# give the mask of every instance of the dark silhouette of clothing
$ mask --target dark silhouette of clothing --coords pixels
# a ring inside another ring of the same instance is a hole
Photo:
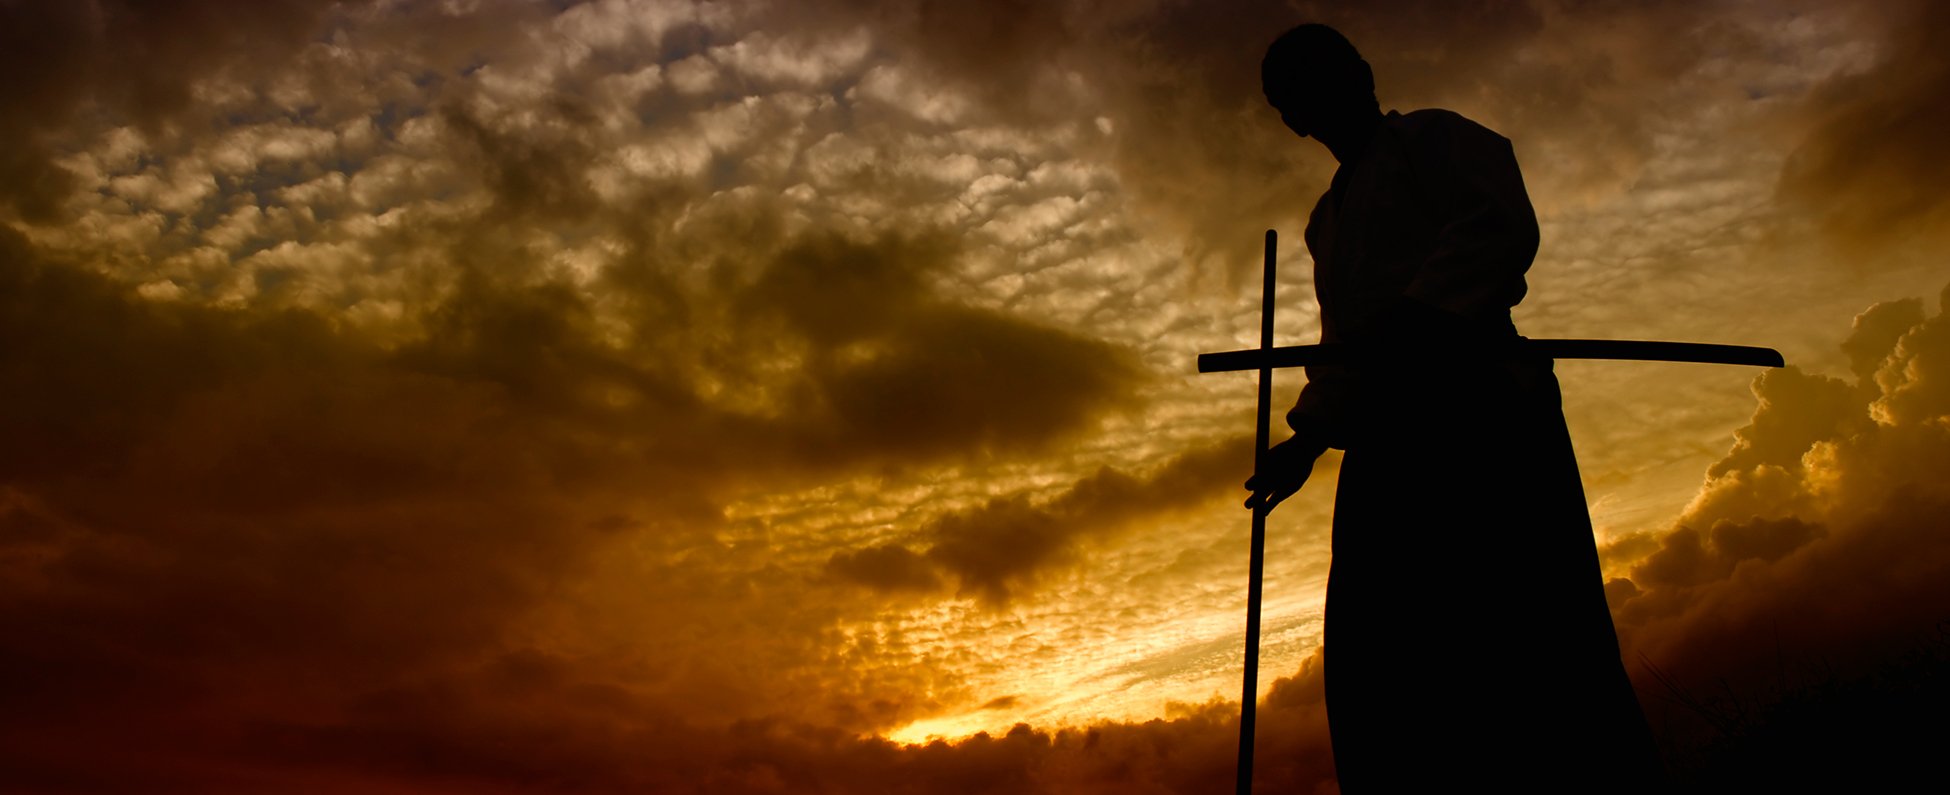
[[[1524,278],[1538,247],[1538,228],[1508,139],[1447,110],[1424,110],[1405,115],[1390,111],[1360,159],[1342,165],[1312,212],[1305,236],[1315,263],[1315,289],[1321,310],[1322,342],[1411,343],[1411,347],[1458,341],[1451,336],[1499,333],[1509,324],[1509,311],[1526,293]],[[1307,367],[1308,380],[1289,423],[1309,422],[1336,435],[1355,432],[1364,424],[1359,411],[1371,391],[1361,387],[1359,369],[1332,365]]]
[[[1491,354],[1487,343],[1516,336],[1508,312],[1521,298],[1538,239],[1536,221],[1508,140],[1454,113],[1430,110],[1387,114],[1365,152],[1342,165],[1307,226],[1324,341],[1366,345],[1374,354],[1354,365],[1308,368],[1309,382],[1288,419],[1298,433],[1316,435],[1345,450],[1336,501],[1325,629],[1327,706],[1338,773],[1346,793],[1426,792],[1481,787],[1494,792],[1594,792],[1655,790],[1660,776],[1655,749],[1626,674],[1604,595],[1588,512],[1550,361]]]

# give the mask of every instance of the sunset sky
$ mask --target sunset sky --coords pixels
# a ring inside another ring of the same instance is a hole
[[[28,0],[0,3],[0,768],[21,792],[1205,792],[1230,786],[1243,617],[1253,377],[1194,373],[1195,354],[1255,344],[1260,234],[1281,232],[1280,341],[1312,342],[1317,326],[1301,226],[1335,165],[1320,145],[1291,135],[1259,96],[1258,59],[1275,34],[1304,20],[1339,26],[1373,64],[1383,109],[1451,108],[1512,139],[1543,231],[1517,324],[1527,336],[1662,339],[1776,346],[1793,368],[1567,361],[1558,367],[1625,654],[1656,727],[1675,709],[1648,671],[1685,683],[1750,681],[1785,655],[1870,667],[1950,618],[1950,147],[1950,5],[1933,2],[945,2]],[[1261,755],[1268,787],[1331,788],[1317,658],[1335,461],[1269,522]],[[1471,571],[1457,571],[1450,611],[1471,612]],[[1275,394],[1289,406],[1303,376],[1284,371]]]

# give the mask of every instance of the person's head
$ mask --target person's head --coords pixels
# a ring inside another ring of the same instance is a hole
[[[1270,45],[1261,64],[1262,87],[1267,100],[1291,130],[1304,137],[1369,120],[1379,114],[1371,68],[1349,41],[1333,28],[1319,24],[1303,24],[1284,33]]]

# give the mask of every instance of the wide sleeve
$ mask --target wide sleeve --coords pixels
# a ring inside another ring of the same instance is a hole
[[[1338,364],[1318,364],[1305,367],[1306,382],[1295,404],[1286,415],[1287,424],[1297,436],[1345,449],[1345,435],[1355,410],[1360,404],[1363,391],[1359,372]],[[1340,196],[1346,189],[1346,171],[1336,171],[1331,188],[1319,198],[1309,218],[1305,236],[1306,244],[1315,261],[1316,294],[1321,308],[1319,319],[1322,343],[1336,343],[1344,341],[1334,313],[1329,310],[1326,289],[1320,282],[1328,280]]]
[[[1439,227],[1430,255],[1420,265],[1403,293],[1406,298],[1470,319],[1490,319],[1504,315],[1525,293],[1523,276],[1533,261],[1540,240],[1537,222],[1510,142],[1502,136],[1454,113],[1444,113],[1409,137],[1405,144],[1410,164]]]
[[[1346,449],[1348,432],[1361,406],[1362,380],[1359,373],[1339,365],[1316,365],[1305,368],[1307,380],[1295,405],[1286,414],[1286,422],[1295,435],[1317,441],[1338,449]]]

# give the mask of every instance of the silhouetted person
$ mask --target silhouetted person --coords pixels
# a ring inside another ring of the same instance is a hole
[[[1509,140],[1451,111],[1380,112],[1369,66],[1346,39],[1327,26],[1304,25],[1277,38],[1262,63],[1263,92],[1291,130],[1321,142],[1341,164],[1306,227],[1325,342],[1360,344],[1369,352],[1353,366],[1307,368],[1308,383],[1287,419],[1295,435],[1273,448],[1250,501],[1284,499],[1304,483],[1315,459],[1329,447],[1345,450],[1336,500],[1325,624],[1325,685],[1334,753],[1342,788],[1353,795],[1482,788],[1494,792],[1597,792],[1654,790],[1661,776],[1655,749],[1620,659],[1574,454],[1566,430],[1551,361],[1494,353],[1493,343],[1516,337],[1509,310],[1520,301],[1538,241],[1538,228]]]

